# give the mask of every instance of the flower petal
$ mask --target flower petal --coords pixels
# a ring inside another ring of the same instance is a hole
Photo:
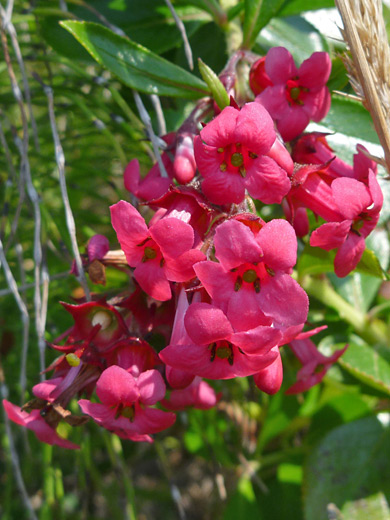
[[[262,249],[256,240],[251,230],[246,225],[236,220],[228,220],[218,226],[215,234],[214,241],[216,256],[226,270],[234,268],[244,263],[258,263],[262,258]]]
[[[277,324],[281,326],[285,326],[298,325],[305,322],[307,317],[309,302],[307,294],[296,281],[286,274],[281,274],[277,273],[268,283],[261,287],[259,296],[260,306],[265,315],[272,317]]]
[[[114,365],[104,370],[96,384],[96,393],[103,404],[109,406],[114,406],[119,404],[130,405],[137,401],[139,399],[140,395],[136,382],[133,376],[121,367]]]
[[[265,71],[274,84],[286,84],[287,80],[297,75],[297,69],[295,65],[294,60],[290,52],[285,47],[273,47],[267,52],[265,63]]]
[[[192,303],[189,307],[185,316],[184,320],[186,331],[193,342],[197,345],[207,345],[216,341],[227,338],[233,331],[231,324],[221,309],[207,303]]]
[[[160,373],[156,370],[148,370],[148,371],[141,373],[137,380],[137,384],[140,394],[140,401],[145,405],[154,405],[164,397],[166,392],[166,387],[163,379]]]
[[[112,225],[117,233],[117,237],[122,249],[125,253],[129,265],[134,267],[142,260],[143,254],[143,248],[137,246],[141,243],[149,236],[149,231],[143,218],[133,206],[127,202],[123,201],[119,201],[118,203],[110,207]]]
[[[346,239],[351,228],[352,222],[351,220],[346,220],[339,223],[335,222],[325,223],[314,231],[313,232],[310,238],[310,245],[313,247],[319,247],[327,251],[340,247]]]
[[[159,246],[164,257],[176,258],[193,247],[194,237],[194,232],[192,226],[177,218],[165,217],[160,220],[155,224],[150,227],[149,231],[151,236]]]
[[[263,260],[266,265],[274,270],[279,270],[288,271],[296,264],[297,256],[297,239],[293,227],[287,221],[280,219],[274,219],[263,226],[256,238],[262,249],[264,256]]]

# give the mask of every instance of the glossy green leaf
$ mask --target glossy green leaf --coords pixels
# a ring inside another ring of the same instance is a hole
[[[266,26],[271,19],[272,18],[277,15],[285,0],[245,0],[245,14],[243,28],[243,46],[249,49],[252,48],[261,29]]]
[[[86,49],[96,61],[112,72],[125,84],[135,89],[145,93],[194,99],[207,95],[207,85],[192,74],[160,57],[149,50],[134,42],[118,35],[98,24],[83,22],[64,21],[60,24],[71,33]]]
[[[298,66],[314,52],[321,51],[329,51],[328,43],[315,27],[303,18],[298,16],[284,18],[286,19],[274,18],[262,31],[256,40],[255,51],[261,53],[266,53],[270,47],[277,46],[284,46],[291,52]]]
[[[379,144],[379,140],[374,128],[370,114],[364,108],[361,103],[335,95],[332,98],[331,107],[326,117],[321,121],[321,125],[327,127],[329,130],[349,136],[359,138],[374,143]]]
[[[334,0],[310,0],[310,3],[306,0],[287,0],[280,11],[278,16],[289,16],[299,14],[302,12],[310,10],[310,11],[315,10],[326,8],[330,8],[334,7]]]
[[[357,267],[358,272],[366,273],[379,278],[385,279],[381,265],[375,253],[371,250],[366,248],[360,261]]]
[[[374,417],[365,418],[339,427],[329,433],[314,450],[309,457],[304,478],[304,504],[305,520],[329,520],[329,518],[355,520],[389,520],[389,507],[385,496],[390,490],[390,460],[388,456],[390,452],[390,434],[388,424],[388,414],[384,414],[386,425]]]
[[[371,347],[364,344],[350,343],[348,348],[339,361],[340,365],[352,375],[367,385],[390,395],[390,363],[378,352]]]

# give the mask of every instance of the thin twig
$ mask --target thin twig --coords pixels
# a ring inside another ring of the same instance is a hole
[[[161,104],[160,99],[156,94],[151,94],[150,97],[152,103],[155,111],[158,127],[158,132],[160,136],[166,134],[167,132],[165,119]]]
[[[38,520],[38,519],[34,511],[25,486],[21,470],[21,468],[17,451],[15,447],[13,436],[9,420],[7,414],[3,408],[4,423],[5,425],[5,431],[8,439],[9,449],[9,453],[14,474],[16,483],[22,498],[25,507],[29,514],[30,520]],[[0,364],[0,394],[2,399],[8,399],[8,389],[5,382],[3,369]]]
[[[133,90],[133,94],[138,111],[141,119],[144,124],[149,138],[152,144],[153,149],[157,162],[159,166],[161,177],[168,178],[168,174],[162,161],[161,156],[159,152],[159,148],[165,148],[166,144],[163,140],[156,136],[153,130],[150,117],[144,106],[141,98],[137,91]]]
[[[193,70],[194,67],[193,62],[192,50],[189,42],[184,24],[177,14],[173,6],[169,0],[165,0],[166,3],[172,15],[183,40],[184,50],[185,54],[190,70]]]
[[[65,278],[69,276],[69,271],[59,273],[49,276],[48,281],[49,283],[55,280]],[[35,283],[28,283],[26,284],[21,286],[17,286],[18,293],[32,289],[35,287]],[[0,297],[6,296],[12,293],[12,290],[9,288],[5,289],[4,287],[4,289],[0,289]],[[47,281],[42,279],[40,284],[44,285]]]
[[[28,81],[26,71],[17,36],[16,30],[11,20],[13,6],[13,2],[8,2],[6,11],[4,10],[0,3],[0,13],[3,19],[3,26],[6,32],[9,34],[22,77],[23,85],[29,113],[31,126],[33,133],[34,141],[36,149],[39,153],[40,149],[37,128],[35,118],[33,114],[31,99],[31,95]]]
[[[59,179],[62,197],[64,205],[66,221],[67,226],[71,242],[73,255],[76,263],[78,274],[77,278],[83,288],[87,302],[91,300],[90,293],[83,267],[81,256],[78,247],[76,235],[76,229],[74,217],[70,205],[66,183],[65,168],[65,158],[59,137],[56,124],[54,109],[54,105],[53,92],[51,88],[43,83],[39,77],[35,75],[36,79],[40,82],[47,97],[48,103],[49,116],[55,149],[55,156],[59,174]]]

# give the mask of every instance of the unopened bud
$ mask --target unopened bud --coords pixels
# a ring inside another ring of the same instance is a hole
[[[80,363],[80,358],[76,355],[74,353],[70,353],[66,355],[66,360],[71,367],[75,367],[79,365]]]

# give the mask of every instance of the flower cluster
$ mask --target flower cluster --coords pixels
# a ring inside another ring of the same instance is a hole
[[[321,381],[329,367],[342,355],[346,347],[326,358],[309,338],[327,326],[307,330],[309,297],[292,275],[297,261],[298,238],[326,250],[336,249],[335,273],[344,277],[355,268],[365,249],[365,240],[378,221],[383,199],[376,175],[376,166],[359,146],[353,168],[336,157],[322,133],[303,133],[310,120],[320,121],[330,108],[330,96],[326,85],[330,72],[330,59],[326,53],[315,53],[298,68],[289,52],[279,46],[253,64],[248,81],[256,97],[239,105],[234,101],[205,120],[214,109],[212,101],[203,100],[177,132],[164,137],[167,147],[161,158],[168,176],[163,176],[157,163],[142,180],[138,160],[133,158],[124,172],[124,187],[140,202],[139,209],[123,200],[111,206],[111,221],[122,251],[108,251],[108,240],[99,235],[90,241],[84,266],[93,282],[104,283],[103,279],[92,280],[90,265],[125,265],[131,281],[129,291],[110,300],[99,298],[77,304],[63,304],[74,320],[74,326],[50,346],[61,354],[48,369],[55,371],[52,378],[33,387],[34,398],[21,408],[3,401],[10,419],[34,431],[40,440],[68,448],[78,447],[57,435],[56,428],[61,419],[75,426],[89,419],[127,440],[153,442],[152,435],[173,425],[178,411],[190,406],[205,410],[216,405],[220,397],[204,379],[218,380],[253,376],[257,388],[272,395],[280,389],[284,377],[280,348],[288,344],[302,366],[289,393],[300,393]],[[264,221],[256,212],[256,205],[280,205],[286,217]],[[66,408],[74,396],[83,396],[78,402],[84,416],[75,416]],[[310,234],[308,210],[324,221]],[[164,339],[164,348],[157,349],[156,335]]]

